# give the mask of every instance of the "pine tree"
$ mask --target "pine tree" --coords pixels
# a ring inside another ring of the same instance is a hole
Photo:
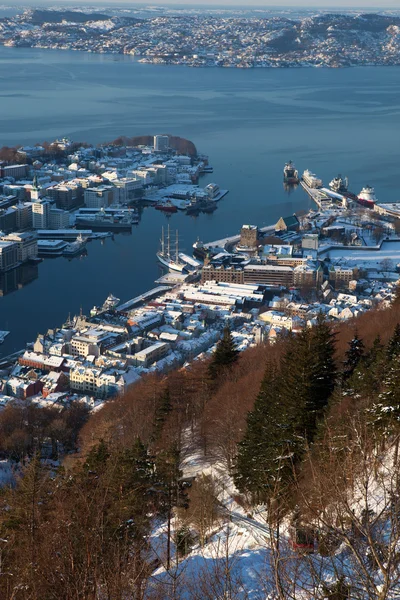
[[[346,358],[344,362],[344,368],[343,375],[344,379],[348,379],[351,376],[363,357],[365,348],[362,340],[358,336],[357,331],[356,331],[353,339],[349,343],[349,347],[345,354]]]
[[[230,369],[237,360],[239,352],[236,349],[229,326],[224,328],[222,339],[218,343],[209,367],[209,372],[212,379],[214,380]]]
[[[313,389],[314,373],[314,357],[311,344],[312,335],[310,329],[305,329],[289,341],[287,350],[281,362],[282,396],[284,403],[294,404],[293,421],[293,435],[297,440],[295,458],[296,464],[300,459],[307,442],[311,440],[314,434],[316,419],[315,394]]]
[[[386,368],[387,358],[384,345],[381,342],[379,334],[374,340],[372,348],[367,352],[363,356],[354,370],[352,375],[346,380],[346,390],[348,394],[356,394],[365,397],[373,397],[378,393],[382,385],[382,374]]]
[[[107,445],[103,439],[101,439],[98,445],[91,449],[85,462],[84,466],[86,471],[100,472],[104,471],[105,467],[110,455]]]
[[[388,371],[384,381],[384,389],[370,411],[370,419],[376,428],[382,431],[386,436],[390,435],[399,430],[400,426],[400,356],[392,360]]]
[[[317,317],[317,325],[312,329],[311,336],[311,347],[313,368],[312,371],[312,383],[311,387],[312,393],[311,404],[312,402],[312,410],[316,412],[316,417],[320,416],[323,410],[327,405],[330,397],[334,390],[337,376],[337,370],[335,360],[335,334],[331,332],[331,328],[322,315]]]
[[[396,357],[400,356],[400,325],[398,322],[395,327],[394,332],[388,343],[387,348],[387,356],[389,360],[391,360]]]
[[[160,437],[168,417],[172,410],[172,406],[171,402],[170,391],[168,387],[167,387],[158,399],[155,411],[154,421],[153,428],[153,435],[152,437],[153,441],[158,441]]]
[[[274,364],[268,363],[253,411],[248,414],[246,432],[243,439],[239,444],[235,472],[235,483],[240,491],[251,493],[255,501],[259,502],[282,492],[290,481],[292,476],[293,446],[297,444],[297,440],[293,434],[294,414],[293,403],[284,401],[281,394],[281,382]]]

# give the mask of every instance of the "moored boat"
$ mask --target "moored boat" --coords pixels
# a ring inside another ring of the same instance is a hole
[[[290,184],[295,184],[299,183],[299,179],[298,172],[294,165],[292,161],[288,161],[285,165],[283,172],[284,178],[284,182]]]

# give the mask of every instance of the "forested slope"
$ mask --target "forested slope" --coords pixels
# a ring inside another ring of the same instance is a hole
[[[124,599],[129,598],[241,599],[252,598],[356,598],[393,599],[399,594],[400,518],[398,450],[400,437],[400,305],[397,300],[390,309],[373,311],[336,329],[321,319],[311,330],[238,354],[227,329],[213,357],[162,377],[150,375],[84,422],[79,439],[79,452],[68,455],[62,468],[46,467],[32,444],[29,459],[14,489],[2,489],[0,518],[1,558],[0,597],[39,600],[50,598]],[[6,410],[0,416],[0,432],[4,426]]]

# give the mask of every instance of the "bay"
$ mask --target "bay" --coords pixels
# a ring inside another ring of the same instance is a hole
[[[400,72],[399,68],[369,67],[339,70],[319,69],[195,69],[141,64],[131,57],[48,50],[6,48],[0,47],[0,145],[30,144],[63,136],[96,144],[123,135],[170,133],[191,139],[200,151],[208,154],[215,173],[202,179],[202,183],[214,181],[231,191],[214,214],[192,218],[180,213],[169,219],[171,227],[178,230],[182,248],[190,252],[192,243],[198,238],[208,241],[236,233],[243,223],[272,224],[279,218],[311,205],[301,188],[289,195],[282,188],[282,167],[291,158],[301,173],[306,167],[316,172],[327,183],[340,172],[349,177],[351,191],[358,192],[367,183],[373,185],[380,201],[398,201],[400,104]],[[16,350],[48,328],[61,325],[69,313],[88,312],[93,305],[101,303],[110,292],[126,300],[152,287],[160,271],[155,257],[162,225],[167,223],[166,216],[147,208],[131,236],[118,235],[102,244],[95,242],[88,245],[88,256],[80,260],[47,260],[39,265],[38,278],[14,292],[0,297],[0,329],[10,330],[11,334],[0,348],[2,355]]]

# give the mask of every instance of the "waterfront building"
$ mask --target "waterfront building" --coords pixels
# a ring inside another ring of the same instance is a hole
[[[269,265],[249,264],[244,267],[244,275],[243,280],[245,284],[261,284],[280,287],[292,287],[294,282],[294,270],[292,267],[284,266]]]
[[[0,272],[7,271],[14,268],[18,265],[18,247],[17,243],[10,241],[0,241]]]
[[[70,224],[70,216],[68,212],[57,208],[52,207],[49,212],[48,224],[48,228],[52,230],[67,229]]]
[[[47,201],[38,201],[32,203],[32,227],[35,229],[47,229],[49,225],[50,203]]]
[[[128,203],[134,199],[139,196],[140,192],[143,188],[143,183],[140,179],[128,178],[122,178],[118,179],[114,179],[112,182],[119,192],[119,201],[121,204]]]
[[[154,150],[157,152],[167,152],[169,149],[169,136],[167,135],[155,135],[154,138]]]
[[[12,233],[8,235],[1,238],[0,237],[1,241],[9,241],[17,244],[17,258],[19,263],[27,262],[25,261],[36,258],[38,254],[38,250],[37,237],[36,232],[20,232],[18,233]]]
[[[215,264],[211,263],[209,264],[205,264],[201,273],[201,283],[209,281],[244,284],[244,275],[242,267],[230,264],[226,265],[222,264]]]
[[[113,186],[98,186],[100,187],[88,188],[84,191],[84,203],[87,208],[94,208],[99,209],[104,208],[110,205],[115,201],[114,197],[116,193]]]
[[[258,227],[254,225],[243,225],[241,229],[240,238],[240,246],[246,248],[251,248],[255,249],[258,245],[258,235],[259,237]]]
[[[275,227],[275,231],[280,231],[285,232],[289,231],[296,232],[299,230],[300,222],[296,215],[292,215],[288,217],[281,217],[278,221]]]

